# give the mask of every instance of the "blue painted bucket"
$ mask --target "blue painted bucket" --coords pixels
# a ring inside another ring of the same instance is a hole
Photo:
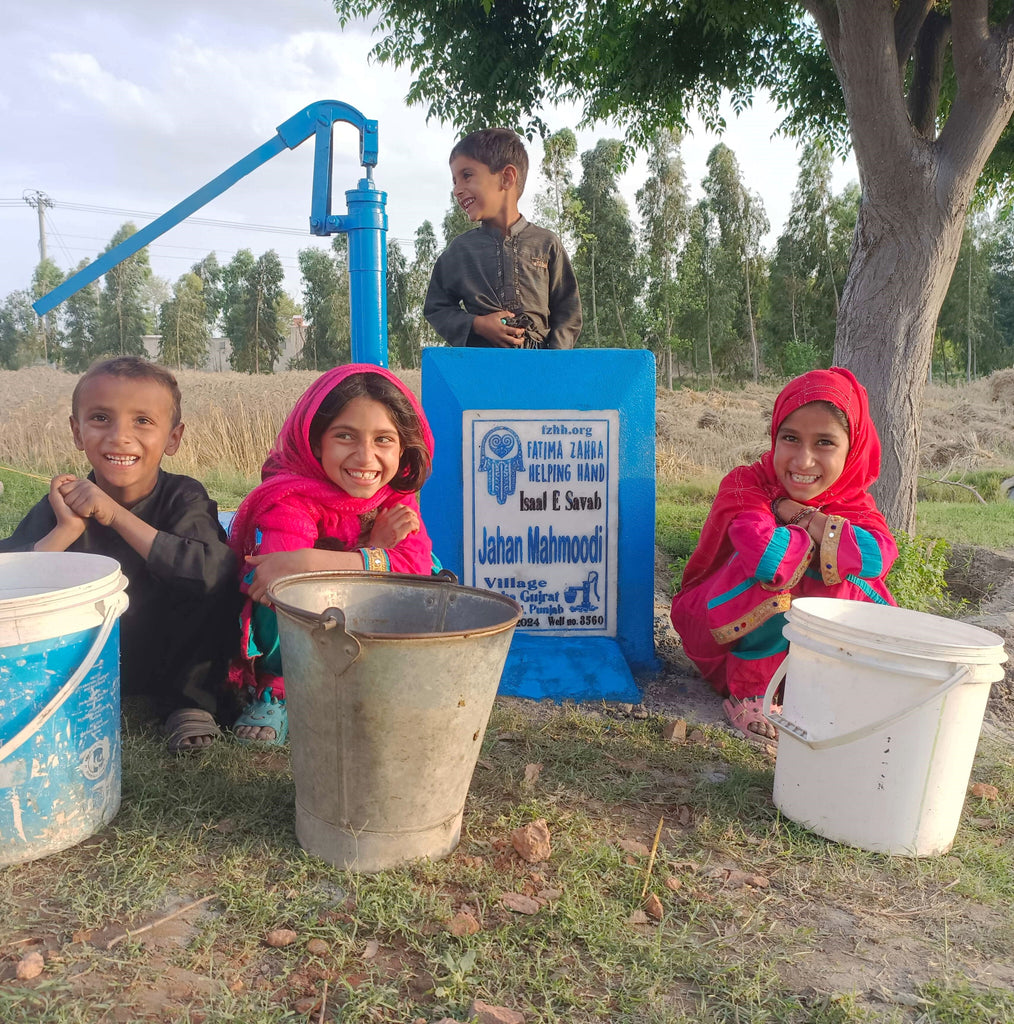
[[[127,606],[126,581],[116,560],[98,555],[63,552],[31,552],[0,555],[0,865],[22,863],[68,848],[95,833],[115,816],[120,806],[120,750],[119,617]]]

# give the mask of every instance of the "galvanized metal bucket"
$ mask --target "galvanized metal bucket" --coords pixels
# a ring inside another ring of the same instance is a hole
[[[341,868],[373,873],[421,858],[439,859],[451,853],[459,840],[465,800],[520,609],[513,599],[440,579],[370,573],[318,572],[282,578],[268,592],[278,614],[296,794],[296,835],[304,849]]]

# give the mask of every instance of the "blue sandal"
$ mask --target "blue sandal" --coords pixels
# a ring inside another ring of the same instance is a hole
[[[260,698],[255,699],[248,704],[233,723],[232,730],[237,743],[252,746],[280,746],[285,744],[288,734],[288,724],[285,700],[275,700],[269,687],[263,691]],[[275,737],[271,739],[257,739],[235,736],[236,727],[269,728],[275,730]]]

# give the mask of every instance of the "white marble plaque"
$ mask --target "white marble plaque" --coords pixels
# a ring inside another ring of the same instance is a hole
[[[466,584],[512,596],[523,608],[518,629],[542,634],[615,636],[618,501],[618,411],[506,410],[464,410],[463,414],[464,554]]]

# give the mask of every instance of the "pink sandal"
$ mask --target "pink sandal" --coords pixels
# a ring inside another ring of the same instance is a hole
[[[775,737],[769,737],[750,728],[752,724],[760,724],[769,725],[768,719],[763,715],[763,697],[748,698],[741,700],[731,696],[723,701],[723,708],[728,722],[747,740],[759,746],[777,745],[778,740],[777,731]]]

